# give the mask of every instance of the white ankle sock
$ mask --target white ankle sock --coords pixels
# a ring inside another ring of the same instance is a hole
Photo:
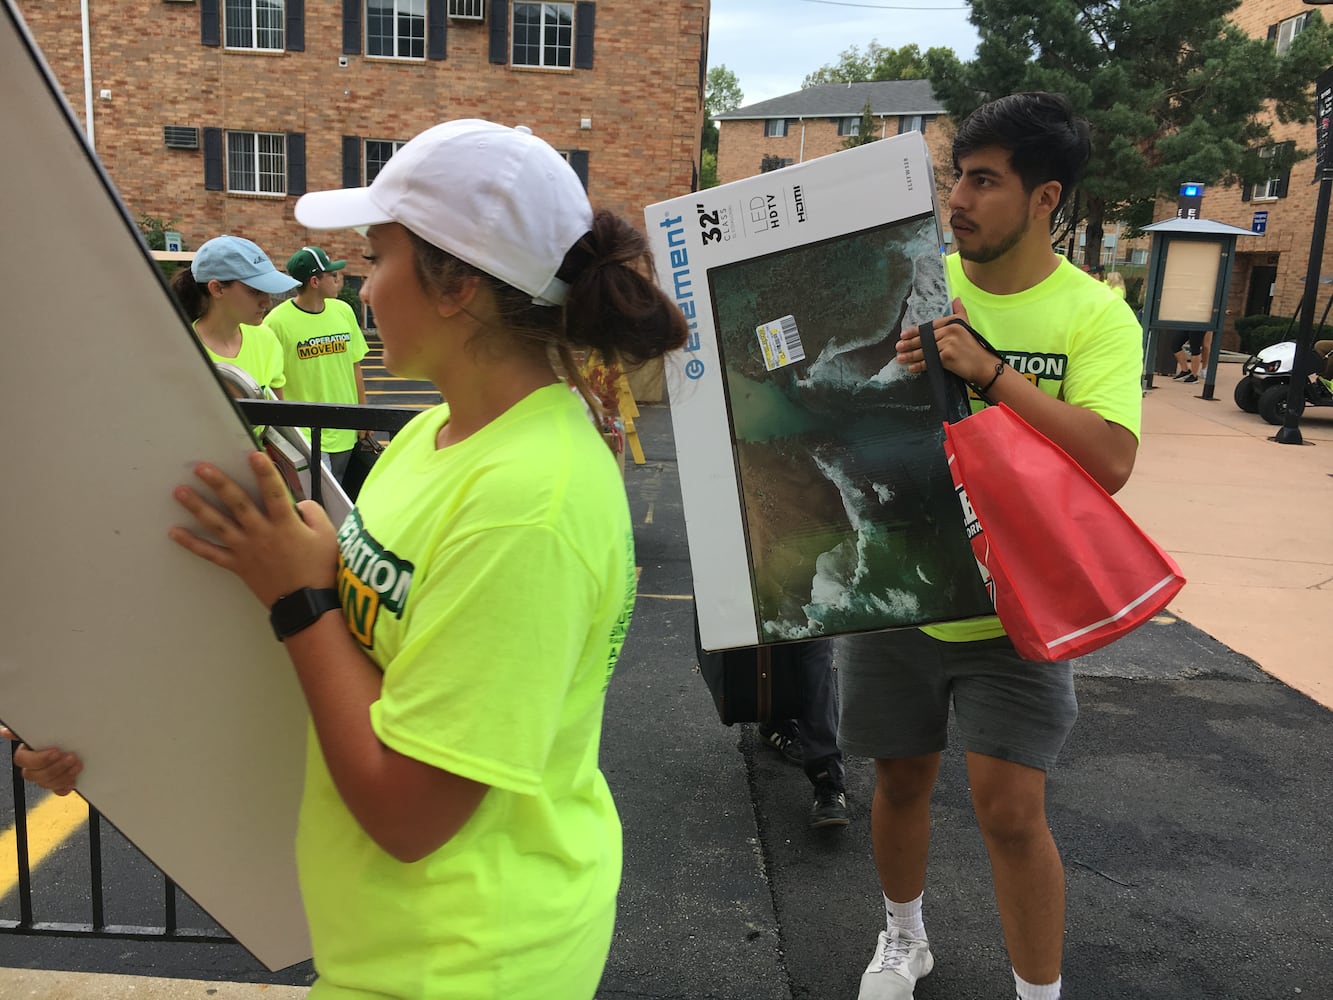
[[[1037,985],[1026,982],[1014,971],[1014,976],[1018,1000],[1060,1000],[1061,992],[1061,977],[1051,984]]]
[[[923,894],[907,902],[895,902],[885,895],[884,898],[887,924],[889,929],[896,927],[905,935],[914,939],[927,940],[922,914]]]

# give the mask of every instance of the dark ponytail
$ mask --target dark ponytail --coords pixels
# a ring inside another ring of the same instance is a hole
[[[211,300],[206,284],[198,283],[189,267],[182,267],[172,277],[170,283],[171,289],[190,320],[195,322],[207,313]],[[225,286],[231,282],[222,282]]]
[[[592,229],[569,253],[561,273],[570,273],[570,288],[565,306],[565,342],[570,348],[595,350],[606,363],[626,362],[633,367],[684,346],[688,330],[683,314],[655,283],[651,250],[644,235],[616,213],[602,208],[595,212]]]

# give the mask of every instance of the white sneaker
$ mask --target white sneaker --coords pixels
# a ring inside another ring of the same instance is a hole
[[[858,1000],[912,1000],[915,983],[932,971],[934,962],[927,940],[908,937],[900,929],[894,928],[879,933],[876,951],[861,980]]]

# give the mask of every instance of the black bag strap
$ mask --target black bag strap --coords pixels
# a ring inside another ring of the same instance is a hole
[[[950,408],[949,403],[948,376],[941,362],[934,333],[934,320],[928,320],[918,326],[918,332],[926,365],[926,373],[931,389],[938,416],[942,423],[949,423]]]
[[[935,320],[930,320],[919,325],[918,331],[926,364],[926,373],[931,385],[936,407],[943,423],[949,423],[949,374],[942,365],[934,332]],[[962,327],[989,353],[1002,363],[1003,357],[977,330],[964,320],[954,317],[947,325],[957,325]],[[967,383],[977,396],[991,406],[993,402],[980,387],[973,383]]]

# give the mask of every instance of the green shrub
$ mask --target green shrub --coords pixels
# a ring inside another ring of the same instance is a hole
[[[1261,314],[1236,318],[1235,324],[1240,340],[1238,352],[1251,355],[1270,345],[1293,339],[1299,334],[1299,323],[1288,317],[1265,315]],[[1314,336],[1315,340],[1330,339],[1333,335],[1333,327],[1325,325],[1319,327]]]

